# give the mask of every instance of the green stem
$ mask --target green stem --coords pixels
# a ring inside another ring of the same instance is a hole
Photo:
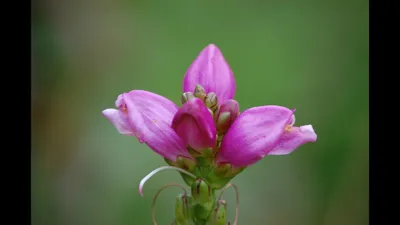
[[[195,223],[195,225],[207,225],[207,221],[205,220],[197,220]]]

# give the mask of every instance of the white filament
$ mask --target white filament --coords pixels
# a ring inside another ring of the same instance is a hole
[[[292,118],[292,120],[290,126],[293,126],[295,122],[295,115],[293,113]]]
[[[162,166],[152,171],[142,179],[139,185],[139,192],[142,197],[143,195],[143,187],[146,182],[154,175],[159,172],[166,170],[176,170],[194,178],[195,180],[196,178],[196,176],[189,172],[180,168],[171,166]]]

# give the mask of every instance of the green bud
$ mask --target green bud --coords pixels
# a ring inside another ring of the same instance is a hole
[[[234,177],[245,169],[247,167],[237,167],[239,168],[234,167],[229,163],[221,163],[216,165],[213,169],[213,171],[209,174],[208,178],[210,183],[211,183],[211,187],[213,190],[217,190],[222,188],[223,187]]]
[[[178,156],[176,161],[177,167],[181,168],[190,172],[193,172],[196,166],[196,160],[192,159],[182,156]]]
[[[195,98],[194,94],[191,92],[186,92],[182,94],[182,96],[181,100],[182,104],[183,104],[192,99]]]
[[[214,225],[226,225],[226,210],[227,206],[225,201],[223,200],[219,200],[216,207],[213,212],[211,217],[210,218],[212,222],[211,224]]]
[[[222,163],[218,164],[215,168],[214,171],[216,175],[216,176],[221,177],[223,177],[227,175],[232,169],[232,165],[229,163]]]
[[[215,111],[218,107],[218,100],[217,95],[213,92],[209,92],[205,97],[204,101],[205,105],[213,111]]]
[[[194,91],[194,96],[203,100],[203,102],[206,96],[206,93],[204,88],[199,84],[197,84]]]
[[[193,198],[201,205],[204,205],[208,203],[212,203],[213,201],[213,194],[211,188],[205,181],[201,179],[198,179],[192,184],[191,189]]]
[[[195,171],[196,167],[196,160],[184,157],[185,156],[178,156],[176,162],[172,164],[171,161],[167,160],[166,161],[172,166],[174,166],[183,169],[192,173]],[[195,182],[195,179],[192,177],[180,172],[181,175],[186,184],[190,186]]]
[[[194,216],[196,220],[203,220],[207,220],[211,214],[213,210],[213,203],[209,203],[202,206],[203,205],[198,204],[194,205],[193,210]],[[205,223],[195,223],[198,224],[207,224]],[[202,221],[204,222],[206,221]]]
[[[220,178],[212,181],[212,185],[211,185],[214,190],[219,190],[225,187],[232,179],[233,178]]]
[[[191,222],[191,212],[190,208],[191,198],[185,194],[181,194],[176,197],[175,211],[175,219],[176,225],[185,225],[189,223],[190,220]]]

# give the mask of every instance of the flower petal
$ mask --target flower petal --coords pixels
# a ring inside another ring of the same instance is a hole
[[[292,127],[290,131],[284,133],[277,144],[272,151],[269,152],[268,155],[283,155],[291,153],[293,151],[300,146],[306,143],[310,142],[314,142],[317,140],[317,136],[313,129],[312,125],[304,125],[306,126],[296,127]]]
[[[115,126],[118,131],[119,132],[124,135],[133,136],[134,134],[132,131],[132,130],[128,117],[129,116],[125,113],[116,109],[105,109],[107,110],[103,110],[102,114]]]
[[[223,139],[219,153],[217,157],[217,162],[228,162],[237,167],[245,166],[256,163],[272,150],[275,146],[284,132],[286,126],[290,120],[293,114],[293,110],[279,106],[261,106],[247,109],[239,115],[226,134]]]
[[[208,147],[212,147],[215,143],[216,137],[216,130],[214,121],[211,113],[202,100],[198,98],[195,98],[185,103],[182,107],[176,114],[173,119],[172,127],[181,138],[189,145],[193,148],[197,150],[201,150]]]
[[[141,143],[145,143],[154,151],[164,157],[172,161],[176,161],[176,157],[180,155],[191,158],[193,157],[189,154],[183,141],[174,131],[170,126],[174,115],[178,111],[178,107],[168,99],[156,94],[147,91],[139,90],[134,90],[130,92],[122,94],[117,99],[116,104],[119,109],[119,117],[116,117],[116,111],[106,111],[108,115],[114,115],[113,117],[109,116],[108,118],[119,118],[112,121],[123,121],[123,123],[113,123],[119,130],[126,131],[130,131],[130,133],[138,138]],[[129,122],[130,127],[126,126]],[[114,124],[120,124],[117,126]]]
[[[183,82],[183,92],[193,92],[197,84],[202,85],[207,93],[211,92],[215,92],[221,105],[226,99],[233,99],[235,92],[236,86],[233,73],[218,47],[214,44],[210,44],[205,48],[204,48],[188,69],[185,75]]]

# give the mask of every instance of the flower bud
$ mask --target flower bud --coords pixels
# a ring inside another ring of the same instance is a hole
[[[213,203],[209,203],[204,205],[203,206],[199,204],[195,204],[193,208],[193,213],[196,220],[207,220],[211,214],[213,210]]]
[[[213,212],[212,215],[211,220],[214,222],[211,224],[216,225],[226,225],[226,209],[227,205],[225,201],[223,200],[219,200],[216,207]]]
[[[238,102],[232,99],[230,99],[221,105],[217,113],[216,118],[216,126],[218,134],[222,134],[226,133],[238,115],[239,113],[239,106]]]
[[[195,98],[194,94],[191,92],[186,92],[182,94],[181,103],[183,104],[192,99]]]
[[[210,187],[205,181],[201,179],[197,179],[195,183],[192,184],[191,189],[193,198],[201,205],[204,205],[208,203],[212,203],[213,201],[213,195],[212,191]]]
[[[244,170],[247,167],[234,167],[229,163],[217,163],[212,172],[208,175],[208,179],[210,183],[213,190],[218,190],[222,188],[228,184],[231,180],[233,178]]]
[[[199,98],[204,101],[204,100],[206,96],[206,92],[204,88],[199,84],[197,84],[194,91],[194,96],[198,98]]]
[[[215,111],[218,107],[218,100],[217,95],[213,92],[209,92],[205,97],[204,101],[205,105],[213,111]]]
[[[194,160],[186,157],[180,156],[177,157],[176,167],[183,169],[187,171],[192,172],[195,170],[197,162]],[[182,177],[186,184],[190,186],[191,185],[195,182],[195,180],[194,178],[183,173],[180,173]]]
[[[214,171],[216,175],[216,176],[221,177],[223,177],[227,175],[232,169],[232,165],[228,163],[220,163],[215,167]]]
[[[177,225],[181,225],[188,224],[190,220],[191,222],[191,217],[190,206],[191,198],[185,194],[181,194],[176,197],[175,211],[175,221]]]
[[[182,156],[178,156],[176,162],[178,167],[188,171],[192,173],[196,166],[196,161],[193,159]]]

